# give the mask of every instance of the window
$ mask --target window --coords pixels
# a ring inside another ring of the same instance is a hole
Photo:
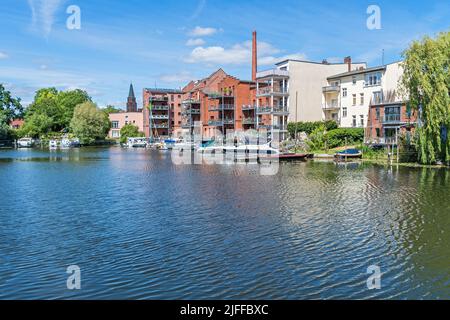
[[[356,94],[353,94],[353,106],[356,106],[357,102]]]
[[[113,130],[112,133],[112,137],[115,138],[119,138],[120,136],[120,131],[116,130]]]
[[[378,106],[376,109],[376,120],[379,120],[380,118],[380,109]]]
[[[347,88],[343,88],[343,97],[347,97]]]
[[[112,121],[112,129],[119,129],[119,121]]]
[[[382,92],[380,91],[378,91],[373,93],[373,103],[376,104],[381,104],[383,100],[382,97]]]
[[[380,85],[382,76],[381,72],[375,72],[377,73],[372,73],[366,74],[365,79],[365,86],[373,86]]]
[[[343,116],[344,118],[347,117],[348,114],[347,107],[344,107],[343,110]]]
[[[355,127],[356,127],[357,123],[356,115],[353,116],[352,126]]]
[[[380,137],[380,128],[376,128],[376,137]]]
[[[174,101],[174,95],[169,96],[171,97],[171,101]],[[173,107],[173,104],[172,105]]]
[[[364,93],[361,93],[360,96],[360,105],[364,105],[364,99],[365,101],[364,97]]]
[[[357,77],[355,75],[354,77],[353,75],[352,80],[353,85],[356,85],[357,81]]]
[[[360,126],[363,127],[364,127],[364,115],[360,115]]]

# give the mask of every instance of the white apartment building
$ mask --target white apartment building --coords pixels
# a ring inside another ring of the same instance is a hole
[[[369,106],[372,104],[379,104],[386,100],[386,95],[391,96],[390,100],[402,101],[397,96],[397,91],[398,83],[403,73],[400,61],[383,66],[370,68],[360,67],[356,70],[327,77],[328,83],[322,89],[322,101],[323,119],[328,120],[335,120],[339,123],[341,127],[366,127],[369,113]],[[391,98],[394,94],[394,99]]]
[[[276,69],[273,73],[273,78],[266,72],[258,73],[257,80],[261,82],[270,78],[270,82],[274,77],[276,81],[280,81],[279,86],[287,91],[286,98],[282,102],[287,104],[288,116],[288,122],[306,122],[319,121],[323,120],[322,99],[323,95],[322,88],[328,85],[328,77],[341,73],[352,71],[362,68],[366,68],[366,63],[352,63],[351,57],[346,57],[343,63],[329,63],[325,60],[321,63],[308,61],[294,60],[286,60],[276,64]],[[279,78],[280,74],[277,70],[287,72],[287,76],[283,75],[282,79]]]

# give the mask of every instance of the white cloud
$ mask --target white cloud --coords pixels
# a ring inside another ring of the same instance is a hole
[[[199,38],[195,39],[190,39],[186,42],[186,46],[201,46],[205,44],[206,43],[203,39]]]
[[[247,41],[228,48],[218,46],[204,47],[196,47],[185,60],[187,63],[203,63],[218,64],[222,65],[231,64],[237,65],[242,64],[247,64],[251,62],[252,48],[252,41]],[[304,54],[300,53],[291,54],[282,56],[277,56],[281,51],[270,44],[265,42],[258,42],[258,65],[271,65],[287,59],[305,59],[306,57]]]
[[[179,72],[181,73],[171,74],[160,75],[160,80],[166,83],[172,83],[187,82],[193,79],[192,75],[188,72]]]
[[[215,28],[209,27],[203,27],[197,26],[197,27],[190,31],[189,34],[189,35],[194,37],[209,36],[216,34],[219,30]]]
[[[0,61],[1,59],[5,59],[9,58],[9,55],[4,52],[1,52],[0,50]]]
[[[58,9],[64,0],[27,0],[32,14],[32,24],[34,28],[42,33],[46,38],[51,33],[55,18],[55,14]]]

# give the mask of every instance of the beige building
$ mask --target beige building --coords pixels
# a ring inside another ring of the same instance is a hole
[[[293,60],[288,60],[281,62],[276,65],[276,70],[288,72],[285,77],[284,73],[282,78],[275,74],[275,80],[282,82],[275,83],[275,87],[286,86],[283,90],[287,90],[287,94],[283,93],[282,106],[287,108],[289,114],[288,118],[288,122],[304,122],[319,121],[323,120],[322,99],[322,88],[328,85],[328,77],[341,73],[355,70],[362,67],[366,69],[366,63],[352,63],[351,57],[346,57],[343,63],[329,63],[325,60],[321,63],[307,61]],[[259,76],[266,75],[264,72],[259,72]]]
[[[341,127],[366,127],[367,123],[370,105],[383,103],[384,101],[397,102],[403,101],[398,95],[397,86],[403,72],[400,61],[383,66],[368,68],[359,67],[361,68],[347,72],[338,74],[328,77],[328,84],[322,88],[322,100],[323,116],[325,120],[335,120],[339,123]]]
[[[125,125],[130,124],[138,127],[140,132],[144,132],[144,122],[143,111],[139,112],[128,112],[112,113],[108,116],[111,122],[111,128],[108,137],[114,139],[120,139],[120,131]]]

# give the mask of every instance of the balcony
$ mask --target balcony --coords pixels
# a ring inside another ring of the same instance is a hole
[[[151,119],[156,120],[169,120],[169,115],[151,115]]]
[[[388,114],[390,115],[385,115],[383,118],[383,124],[394,124],[401,123],[401,115],[399,114]]]
[[[325,93],[339,93],[340,91],[340,86],[326,86],[322,88],[324,94]]]
[[[183,100],[182,103],[183,105],[187,105],[200,104],[200,100],[194,99],[185,99],[187,100]]]
[[[216,111],[220,111],[224,110],[225,111],[229,110],[233,111],[235,108],[236,107],[232,104],[221,104],[217,106],[210,106],[208,110],[212,112]]]
[[[152,102],[168,102],[169,100],[169,98],[167,97],[157,96],[153,96],[149,98],[149,101]]]
[[[189,108],[185,110],[182,113],[183,116],[198,115],[200,115],[201,112],[200,109],[197,109]]]
[[[234,125],[234,119],[226,119],[222,120],[218,119],[220,120],[210,120],[208,123],[209,126],[219,126],[230,125]]]
[[[286,96],[288,95],[288,91],[287,88],[276,87],[274,88],[269,87],[267,88],[259,89],[257,92],[257,97],[277,96]]]
[[[336,110],[340,109],[340,106],[337,102],[335,103],[328,104],[328,103],[322,105],[322,109],[326,111]]]
[[[270,106],[262,106],[257,109],[257,114],[261,115],[264,114],[268,114],[282,116],[288,116],[289,114],[289,110],[288,112],[287,107],[279,106],[272,107]]]
[[[269,131],[276,130],[283,132],[287,132],[287,126],[277,125],[260,125],[259,124],[258,129],[265,129]]]
[[[272,69],[270,70],[262,71],[257,73],[257,79],[270,78],[289,78],[289,72],[285,70],[276,69]]]
[[[242,108],[243,111],[251,111],[256,110],[257,106],[253,105],[243,105]]]
[[[169,124],[165,123],[166,124],[155,124],[151,125],[151,128],[158,129],[167,129],[169,128]]]
[[[161,106],[161,105],[159,106],[152,106],[151,109],[153,111],[167,111],[169,110],[169,106],[167,105]]]
[[[244,118],[243,120],[243,124],[246,125],[252,125],[256,124],[256,119],[254,118]]]

